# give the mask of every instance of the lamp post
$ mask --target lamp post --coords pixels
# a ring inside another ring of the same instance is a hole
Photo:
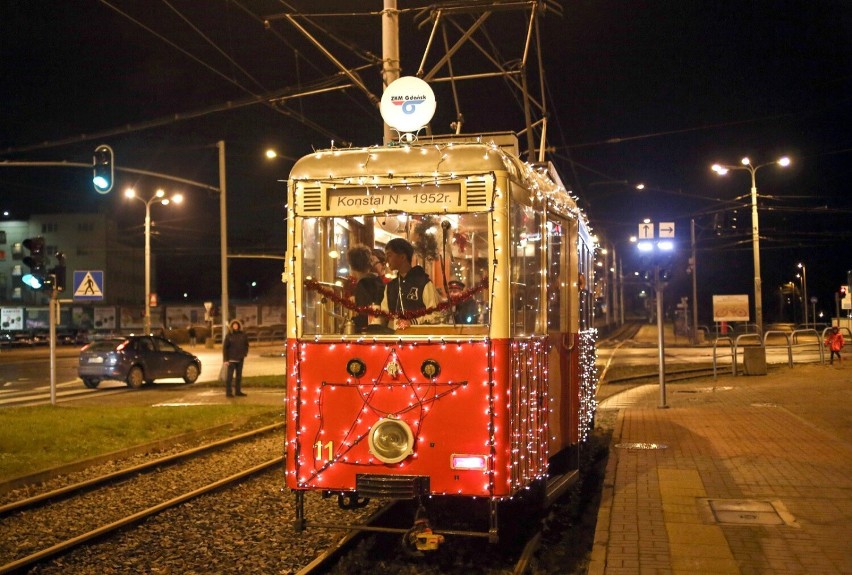
[[[665,356],[664,324],[663,315],[664,311],[663,298],[666,285],[666,279],[661,268],[670,257],[675,247],[673,241],[669,239],[659,239],[655,241],[645,240],[637,241],[637,248],[642,255],[647,257],[647,262],[653,265],[653,287],[655,294],[658,337],[658,364],[660,396],[658,408],[667,408],[666,397]],[[645,224],[651,224],[650,220],[645,219]]]
[[[798,267],[802,269],[802,283],[803,295],[804,321],[806,328],[809,322],[807,304],[808,300],[807,283],[806,266],[802,263],[797,263]]]
[[[790,159],[785,156],[775,161],[757,165],[752,164],[748,157],[742,158],[740,166],[714,164],[711,169],[720,175],[724,175],[730,170],[735,169],[746,170],[750,172],[751,178],[752,235],[754,278],[754,291],[755,321],[759,333],[763,333],[763,325],[760,260],[759,245],[759,230],[757,200],[756,173],[759,169],[769,165],[779,165],[786,168],[790,163]]]
[[[147,200],[137,196],[134,189],[128,188],[125,192],[125,197],[130,198],[137,199],[145,205],[145,220],[144,224],[145,242],[145,302],[144,325],[144,332],[147,334],[151,332],[150,301],[150,293],[151,275],[150,262],[151,258],[150,239],[151,226],[150,209],[153,203],[158,202],[165,206],[172,202],[179,204],[184,200],[182,194],[175,194],[170,198],[166,198],[165,190],[159,189]]]

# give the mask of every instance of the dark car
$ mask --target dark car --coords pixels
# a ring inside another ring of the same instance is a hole
[[[172,378],[182,378],[187,383],[195,383],[201,372],[201,362],[196,356],[184,351],[174,343],[162,337],[150,335],[133,335],[125,337],[99,340],[86,345],[80,352],[78,371],[80,377],[88,388],[96,388],[103,379],[123,380],[131,388],[136,389],[157,379]]]

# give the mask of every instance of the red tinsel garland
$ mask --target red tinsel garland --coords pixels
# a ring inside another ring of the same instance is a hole
[[[471,298],[476,294],[487,288],[489,282],[485,279],[475,286],[464,290],[459,295],[450,295],[448,300],[440,303],[434,307],[418,310],[407,311],[403,313],[395,313],[367,306],[358,306],[348,298],[337,295],[333,290],[321,285],[315,280],[310,279],[303,281],[306,289],[317,292],[324,297],[358,314],[364,314],[383,317],[387,319],[399,319],[408,321],[431,314],[437,311],[443,311]]]

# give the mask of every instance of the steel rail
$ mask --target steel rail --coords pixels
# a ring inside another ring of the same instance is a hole
[[[35,553],[0,566],[0,575],[15,572],[50,559],[82,545],[91,540],[111,533],[203,495],[256,474],[262,473],[275,466],[283,463],[285,457],[279,456],[272,459],[169,500],[67,540]]]
[[[0,517],[25,509],[30,509],[48,501],[68,497],[81,491],[112,482],[119,479],[173,463],[250,438],[282,428],[286,424],[282,423],[273,424],[187,450],[113,472],[14,502],[0,506]]]
[[[358,539],[365,536],[366,531],[356,528],[352,528],[344,535],[333,544],[296,573],[296,575],[309,575],[320,572],[325,569]],[[391,502],[376,510],[366,521],[367,525],[376,522],[394,507],[397,502]]]

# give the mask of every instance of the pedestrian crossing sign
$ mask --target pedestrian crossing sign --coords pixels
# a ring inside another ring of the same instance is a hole
[[[73,288],[73,299],[89,301],[100,300],[104,300],[104,284],[103,271],[81,270],[83,271],[74,271]]]

